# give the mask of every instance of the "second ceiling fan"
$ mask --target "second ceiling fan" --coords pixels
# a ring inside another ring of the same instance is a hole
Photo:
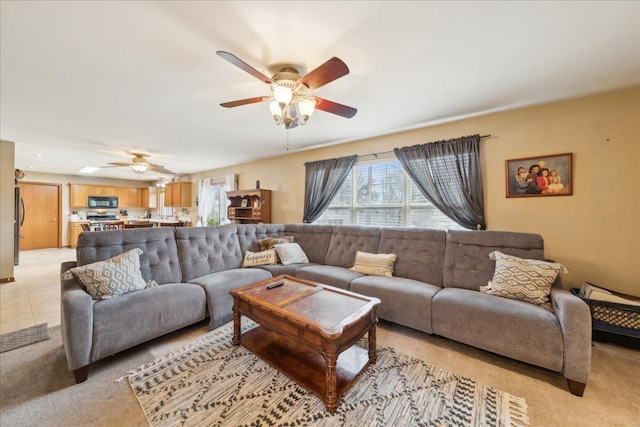
[[[325,85],[349,73],[347,65],[337,57],[333,57],[318,67],[301,77],[296,68],[288,66],[283,68],[270,78],[230,53],[217,50],[216,54],[256,78],[271,86],[273,96],[262,96],[222,103],[222,107],[230,108],[259,102],[270,101],[270,109],[277,124],[284,124],[288,130],[299,125],[304,125],[315,109],[321,110],[347,118],[351,118],[357,113],[357,109],[318,97],[309,95],[309,92]]]

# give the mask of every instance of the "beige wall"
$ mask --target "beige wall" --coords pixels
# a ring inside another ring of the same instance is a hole
[[[62,184],[62,246],[69,246],[69,229],[70,203],[70,188],[69,184],[90,184],[105,185],[127,187],[146,187],[151,184],[145,181],[97,178],[96,177],[55,174],[41,173],[25,171],[25,178],[21,181],[26,182],[36,182],[43,183]],[[143,213],[145,208],[122,208],[126,209],[131,217]]]
[[[14,142],[4,141],[0,141],[0,279],[6,281],[14,279],[14,197],[15,146]]]
[[[481,157],[485,194],[485,210],[488,229],[539,233],[545,238],[546,256],[564,264],[572,271],[563,278],[567,287],[578,287],[585,281],[640,297],[640,86],[562,102],[492,114],[375,138],[272,158],[192,175],[191,180],[238,173],[240,189],[254,188],[256,180],[260,180],[262,188],[271,189],[274,208],[272,214],[273,223],[301,222],[304,198],[305,162],[354,154],[362,155],[390,150],[394,148],[473,134],[493,135],[482,142]],[[574,187],[572,196],[505,199],[505,159],[573,152],[573,171]]]

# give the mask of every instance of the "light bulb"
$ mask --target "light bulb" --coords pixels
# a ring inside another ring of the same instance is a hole
[[[290,103],[293,96],[293,93],[291,89],[287,87],[276,85],[273,89],[274,98],[278,103],[286,105]]]
[[[316,100],[312,99],[305,98],[298,101],[298,109],[300,114],[305,121],[313,114],[315,110]]]

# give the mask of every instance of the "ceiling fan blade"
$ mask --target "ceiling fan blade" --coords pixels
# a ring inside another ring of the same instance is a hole
[[[130,166],[132,165],[132,163],[118,162],[110,162],[109,165],[113,165],[113,167]],[[104,166],[107,167],[111,167],[109,166]]]
[[[325,85],[349,73],[349,69],[345,63],[337,57],[333,57],[304,76],[299,79],[295,85],[304,84],[312,90]]]
[[[150,163],[149,166],[149,170],[155,172],[163,174],[176,175],[176,173],[171,171],[160,165]]]
[[[220,104],[222,107],[231,108],[244,105],[261,102],[271,99],[271,97],[253,97],[255,98],[251,98],[222,103]]]
[[[227,61],[236,66],[260,80],[267,84],[273,83],[271,79],[260,72],[234,55],[228,52],[222,51],[217,51],[216,54]]]
[[[317,97],[315,97],[316,101],[316,107],[314,108],[321,110],[334,114],[347,118],[352,118],[357,113],[357,109],[355,108]]]

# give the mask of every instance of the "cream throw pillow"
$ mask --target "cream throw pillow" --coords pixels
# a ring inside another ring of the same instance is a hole
[[[269,238],[261,239],[257,241],[258,245],[259,245],[260,251],[265,251],[271,249],[273,249],[276,244],[289,243],[294,243],[294,236],[283,236],[285,237]]]
[[[479,291],[492,295],[519,300],[542,306],[551,311],[551,306],[549,296],[551,292],[551,287],[559,273],[570,273],[562,264],[530,259],[525,259],[495,251],[489,254],[489,258],[496,261],[494,276],[487,286],[481,286]]]
[[[144,253],[141,249],[137,248],[113,257],[107,260],[72,268],[65,272],[62,277],[67,280],[72,279],[74,275],[85,286],[87,291],[94,300],[103,300],[111,298],[127,293],[144,289],[148,286],[141,274],[139,256]]]
[[[243,263],[242,267],[250,267],[262,265],[271,265],[277,263],[277,257],[275,249],[270,249],[263,251],[259,252],[255,252],[246,251],[244,256]]]
[[[370,275],[385,276],[392,277],[394,269],[394,264],[397,258],[396,254],[375,254],[358,251],[356,255],[355,263],[351,270]]]
[[[309,263],[308,258],[303,250],[298,243],[283,243],[281,244],[276,244],[274,247],[282,264],[287,265],[301,263]]]

